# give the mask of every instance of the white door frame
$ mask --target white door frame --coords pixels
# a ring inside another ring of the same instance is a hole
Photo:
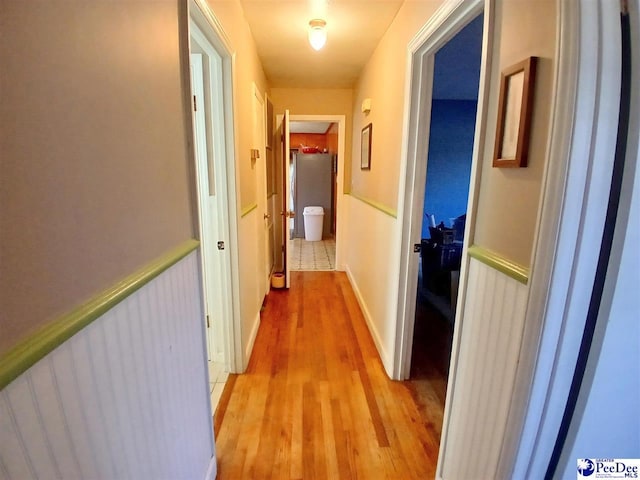
[[[498,474],[513,478],[544,478],[555,442],[575,369],[598,263],[611,183],[602,179],[611,179],[616,146],[620,97],[621,65],[620,4],[606,0],[591,2],[559,2],[558,47],[556,57],[556,83],[549,153],[545,174],[533,257],[529,299],[514,395],[502,449]]]
[[[336,185],[337,190],[336,201],[336,250],[335,269],[338,271],[345,271],[344,252],[347,250],[343,244],[345,237],[345,229],[346,213],[344,210],[344,178],[345,156],[346,115],[314,115],[298,114],[296,115],[290,115],[290,121],[330,122],[338,124],[338,157]],[[277,125],[282,121],[283,115],[277,114]]]
[[[290,236],[290,222],[294,215],[293,208],[291,201],[291,183],[289,155],[290,149],[290,114],[288,109],[285,109],[284,115],[278,115],[277,120],[278,130],[280,139],[279,144],[279,152],[280,156],[278,165],[281,170],[281,176],[282,198],[280,202],[282,206],[282,211],[280,216],[281,222],[283,258],[283,263],[285,278],[285,286],[288,290],[291,285],[291,249],[289,244]]]
[[[252,149],[258,150],[258,157],[255,161],[255,166],[257,207],[257,225],[258,249],[257,272],[259,280],[259,302],[261,303],[270,290],[270,279],[273,266],[270,261],[271,254],[269,246],[269,213],[267,193],[266,148],[266,108],[265,97],[254,82],[252,86],[252,114],[253,118]]]
[[[600,179],[611,177],[617,130],[620,77],[619,3],[606,0],[594,2],[559,2],[558,43],[555,59],[555,78],[550,137],[532,258],[525,326],[513,394],[504,438],[498,440],[502,443],[497,478],[543,478],[558,431],[563,409],[571,382],[581,339],[598,257],[610,185]],[[446,2],[410,44],[408,85],[405,109],[408,114],[401,181],[400,214],[406,214],[408,221],[398,220],[402,226],[398,308],[398,330],[394,363],[394,378],[406,378],[407,357],[410,353],[416,286],[409,283],[414,274],[410,249],[414,243],[412,222],[416,224],[414,198],[418,186],[415,182],[429,142],[416,134],[430,117],[424,109],[431,101],[433,52],[455,28],[451,23],[462,22],[466,12],[482,6],[481,0],[468,3],[452,0]],[[469,198],[468,222],[473,229],[480,173],[476,165],[478,152],[484,150],[477,140],[484,138],[490,55],[484,53],[494,51],[485,33],[481,74],[472,181]],[[467,242],[473,235],[472,230],[465,235],[458,306],[463,304],[467,286],[466,261]],[[485,0],[485,32],[492,32],[494,0]],[[460,326],[462,308],[457,308],[456,329]],[[451,413],[445,410],[443,436]],[[449,385],[457,373],[453,369],[450,374]],[[425,112],[426,119],[420,119],[420,111]]]
[[[279,246],[279,234],[276,228],[280,210],[279,205],[277,205],[277,185],[276,175],[277,169],[276,165],[277,159],[277,147],[274,143],[276,136],[275,119],[273,116],[273,105],[268,94],[264,93],[265,117],[265,161],[271,167],[271,176],[269,176],[269,170],[267,167],[266,176],[267,185],[266,190],[268,219],[267,217],[268,229],[267,233],[269,244],[268,254],[271,274],[277,270],[276,253]]]
[[[420,243],[428,150],[435,53],[483,10],[483,0],[462,1],[458,0],[448,0],[435,14],[409,44],[409,54],[405,103],[405,111],[409,114],[404,136],[408,140],[403,146],[401,171],[400,200],[398,212],[398,223],[401,227],[401,247],[397,315],[398,320],[393,370],[393,379],[409,379],[415,317],[415,309],[418,275],[418,262],[412,246]],[[477,188],[479,184],[481,169],[477,167],[479,152],[483,152],[484,126],[482,119],[486,116],[490,69],[490,32],[492,19],[489,11],[485,11],[483,31],[482,61],[480,72],[478,100],[467,213],[467,227],[463,246],[462,259],[466,257],[468,239],[473,237],[472,231],[477,201]],[[467,265],[463,260],[460,276],[460,286],[465,285]],[[464,303],[465,289],[459,288],[458,306]],[[455,329],[460,325],[459,319],[463,309],[458,307],[456,311]]]
[[[195,25],[210,47],[214,49],[222,60],[220,76],[222,98],[217,98],[214,114],[218,115],[217,122],[224,127],[224,133],[214,132],[216,145],[220,148],[221,155],[216,159],[217,175],[222,182],[218,184],[226,191],[221,214],[218,219],[218,228],[222,239],[209,239],[213,241],[224,240],[225,248],[220,272],[224,314],[223,327],[225,363],[230,373],[240,373],[243,369],[240,322],[238,238],[238,221],[237,217],[238,193],[235,164],[235,145],[233,103],[233,56],[228,39],[217,19],[204,0],[190,0],[188,5],[189,13],[189,39],[191,39]]]

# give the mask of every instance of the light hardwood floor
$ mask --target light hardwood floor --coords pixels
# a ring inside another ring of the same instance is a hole
[[[269,295],[247,373],[229,376],[215,419],[219,479],[386,479],[434,479],[442,420],[441,383],[430,386],[429,380],[422,379],[418,389],[414,382],[392,382],[386,375],[346,275],[339,272],[293,272],[291,291],[272,291]]]

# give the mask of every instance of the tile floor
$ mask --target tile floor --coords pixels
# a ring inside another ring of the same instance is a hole
[[[229,374],[226,372],[223,364],[209,361],[208,363],[209,373],[209,377],[211,400],[212,413],[215,413],[218,404]]]
[[[302,238],[295,238],[289,243],[292,248],[291,259],[291,271],[326,271],[335,269],[335,239],[327,239],[315,242],[307,241]]]

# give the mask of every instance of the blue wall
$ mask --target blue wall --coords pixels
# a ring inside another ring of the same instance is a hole
[[[477,102],[470,100],[433,100],[432,106],[431,123],[424,206],[424,213],[435,215],[436,223],[444,222],[445,226],[450,227],[449,219],[466,213],[467,202],[469,187]],[[422,238],[429,238],[429,222],[423,219]]]
[[[450,227],[450,218],[454,218],[466,213],[467,202],[469,187],[474,135],[482,41],[483,16],[479,15],[459,32],[438,51],[435,56],[432,110],[424,205],[424,214],[434,214],[437,224],[444,222],[445,226]],[[430,238],[428,218],[423,215],[422,238]]]
[[[433,92],[432,98],[437,99],[477,100],[479,74],[481,62],[481,56],[483,25],[483,15],[479,15],[466,26],[436,52],[435,61]]]

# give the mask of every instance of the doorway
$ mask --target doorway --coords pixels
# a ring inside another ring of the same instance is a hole
[[[199,238],[201,243],[202,278],[209,377],[212,413],[215,409],[228,374],[238,372],[242,364],[238,356],[243,351],[236,344],[239,339],[237,323],[239,309],[237,277],[238,261],[236,252],[237,236],[235,193],[235,169],[233,159],[232,131],[233,119],[227,112],[231,97],[231,65],[228,50],[199,6],[194,1],[190,5],[189,33],[191,90],[193,107],[192,112]]]
[[[321,121],[291,121],[290,126],[289,183],[288,192],[293,210],[296,214],[289,222],[289,237],[291,249],[291,271],[319,271],[335,269],[335,250],[338,142],[338,126],[337,122]]]
[[[325,245],[326,249],[335,248],[335,259],[330,268],[323,268],[343,271],[345,267],[342,259],[344,248],[341,243],[344,237],[341,233],[344,222],[343,200],[344,182],[346,115],[289,115],[287,110],[285,115],[279,114],[275,117],[278,127],[278,136],[281,142],[276,163],[277,171],[275,175],[281,188],[277,195],[278,205],[282,205],[282,214],[276,217],[276,230],[282,232],[280,237],[282,249],[281,256],[276,248],[276,270],[285,273],[285,285],[289,286],[290,278],[289,273],[293,264],[291,256],[294,247],[292,239],[295,228],[295,222],[291,220],[300,215],[304,221],[304,212],[294,212],[293,197],[291,193],[291,181],[287,178],[292,173],[290,169],[292,160],[290,144],[291,136],[289,131],[291,122],[323,123],[328,126],[334,125],[333,129],[337,129],[337,146],[335,158],[332,193],[335,214],[328,217],[334,224],[326,227],[333,237],[332,245]]]
[[[414,384],[424,382],[429,383],[441,406],[444,407],[452,343],[468,199],[471,174],[482,47],[483,15],[478,15],[435,53],[426,174],[423,180],[425,186],[422,219],[420,260],[418,271],[410,377]]]

